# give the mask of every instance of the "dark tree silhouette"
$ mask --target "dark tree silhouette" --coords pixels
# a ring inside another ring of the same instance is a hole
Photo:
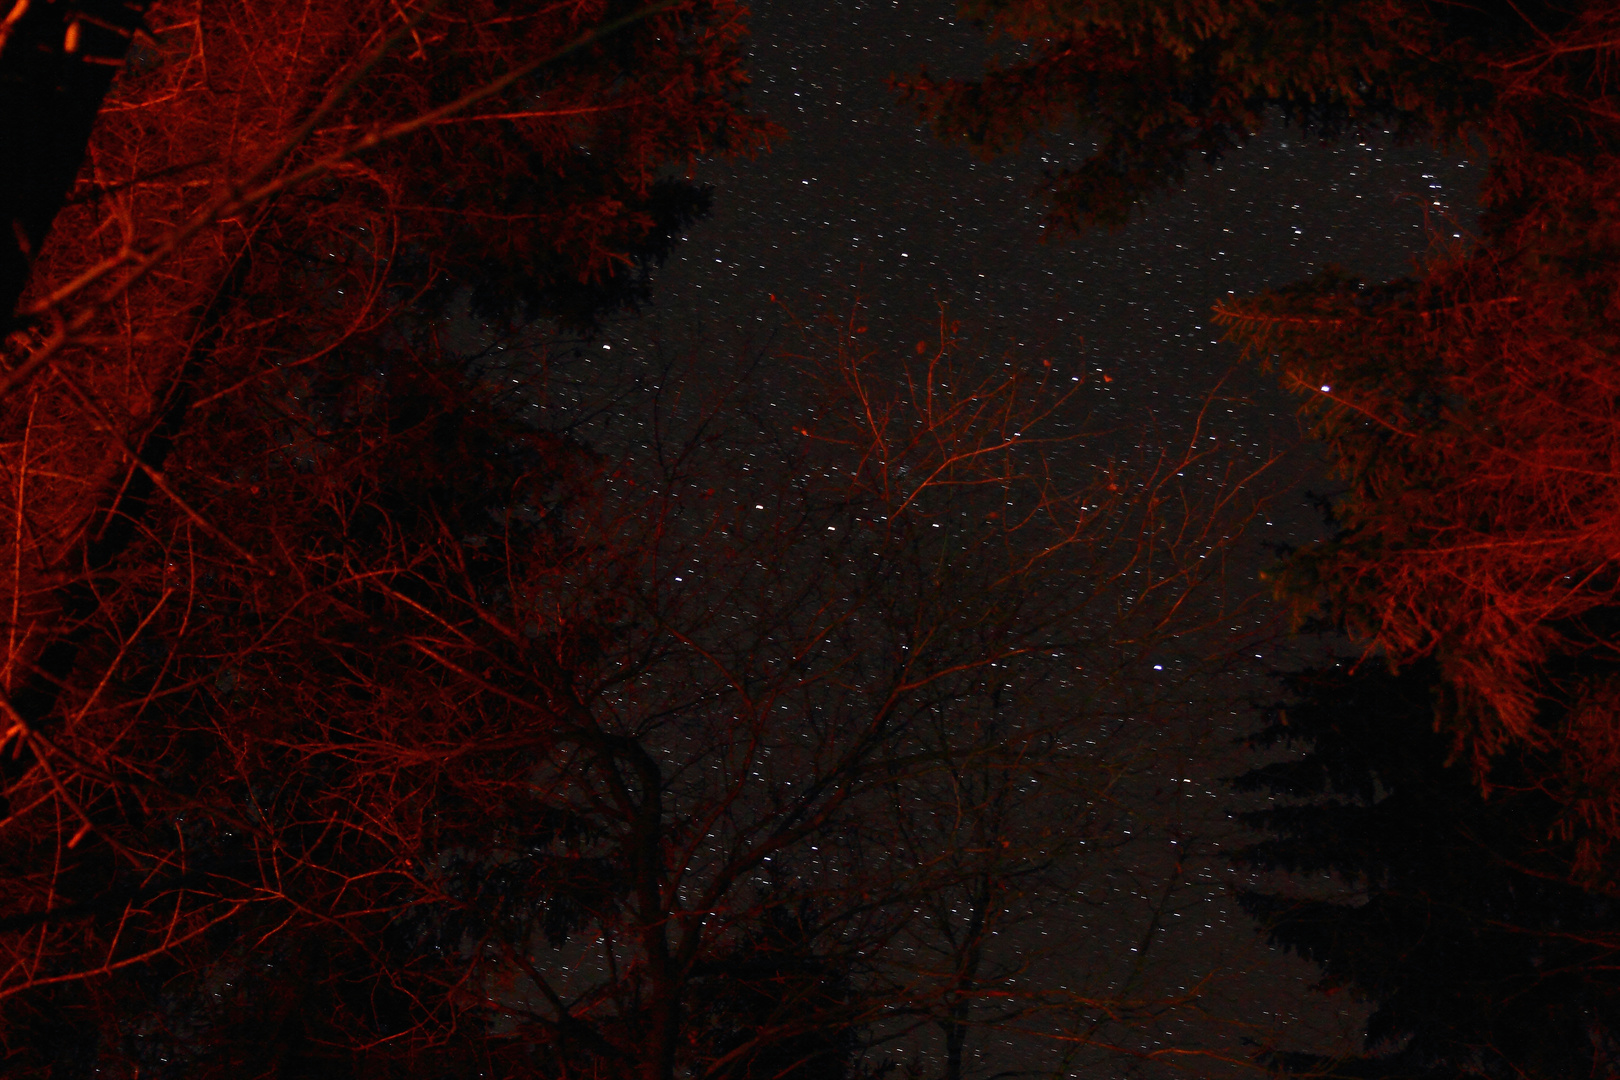
[[[1449,739],[1435,729],[1435,700],[1445,692],[1434,662],[1419,662],[1394,675],[1381,661],[1292,673],[1282,680],[1290,695],[1251,742],[1258,748],[1298,745],[1303,755],[1254,769],[1234,781],[1237,790],[1270,793],[1279,805],[1239,816],[1272,836],[1233,853],[1240,867],[1289,874],[1298,884],[1284,892],[1253,888],[1241,894],[1241,903],[1262,925],[1272,941],[1321,967],[1321,990],[1347,993],[1372,1004],[1365,1055],[1339,1060],[1272,1049],[1264,1059],[1283,1074],[1331,1077],[1610,1077],[1620,1065],[1620,909],[1611,890],[1585,890],[1568,881],[1575,848],[1564,827],[1565,808],[1536,785],[1539,764],[1508,755],[1494,764],[1490,797],[1483,796],[1468,768],[1449,761]],[[1325,895],[1329,875],[1341,884],[1338,896]]]

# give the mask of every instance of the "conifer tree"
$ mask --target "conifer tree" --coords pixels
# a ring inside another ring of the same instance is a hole
[[[1603,675],[1573,691],[1550,674],[1560,659],[1611,651],[1615,640],[1604,614],[1616,602],[1620,491],[1615,482],[1615,367],[1620,327],[1612,270],[1620,254],[1620,113],[1613,73],[1620,54],[1620,17],[1612,5],[1294,2],[1123,5],[1100,1],[972,0],[961,11],[991,33],[1022,45],[1022,55],[971,80],[908,79],[899,85],[941,134],[999,154],[1056,125],[1072,123],[1097,145],[1090,157],[1049,177],[1054,219],[1069,226],[1123,223],[1139,199],[1180,182],[1195,158],[1233,151],[1275,112],[1330,140],[1369,124],[1487,158],[1478,238],[1444,243],[1410,279],[1364,284],[1331,269],[1310,281],[1217,305],[1216,322],[1301,397],[1344,492],[1333,508],[1343,530],[1330,542],[1293,554],[1272,578],[1299,616],[1321,615],[1397,666],[1433,657],[1444,674],[1446,731],[1483,780],[1492,756],[1513,749],[1550,749],[1561,775],[1547,777],[1595,838],[1620,835],[1620,810],[1610,778],[1620,773],[1613,689]],[[1581,867],[1589,875],[1606,840],[1596,838]],[[1578,699],[1584,707],[1547,710],[1547,702]]]
[[[1347,993],[1372,1005],[1364,1054],[1340,1061],[1271,1047],[1263,1060],[1286,1075],[1373,1078],[1414,1077],[1564,1078],[1609,1077],[1620,1064],[1620,980],[1613,968],[1620,941],[1620,912],[1611,889],[1584,889],[1568,881],[1576,847],[1562,828],[1565,808],[1537,785],[1538,763],[1521,755],[1500,758],[1491,772],[1492,792],[1484,797],[1466,765],[1450,761],[1448,739],[1434,729],[1434,700],[1444,689],[1434,662],[1415,663],[1396,674],[1380,661],[1292,673],[1283,679],[1288,695],[1251,742],[1258,748],[1299,747],[1298,756],[1244,773],[1233,784],[1238,790],[1269,793],[1278,805],[1238,816],[1271,836],[1233,853],[1238,866],[1293,876],[1295,885],[1280,892],[1251,888],[1239,897],[1273,942],[1321,968],[1320,991]]]
[[[1613,834],[1620,819],[1602,776],[1613,776],[1616,760],[1607,676],[1595,675],[1578,692],[1586,707],[1549,713],[1544,702],[1574,693],[1551,674],[1557,658],[1604,654],[1613,647],[1612,610],[1620,583],[1613,560],[1620,528],[1620,489],[1615,482],[1617,396],[1612,375],[1620,334],[1607,268],[1620,254],[1616,159],[1599,159],[1549,178],[1534,201],[1492,224],[1494,235],[1430,262],[1422,277],[1369,286],[1331,270],[1310,281],[1219,306],[1216,317],[1248,352],[1277,370],[1285,387],[1297,393],[1343,489],[1333,506],[1339,530],[1329,541],[1293,553],[1276,571],[1272,583],[1300,614],[1322,614],[1398,665],[1433,656],[1447,679],[1442,714],[1459,750],[1479,768],[1506,748],[1562,747],[1571,774],[1559,783],[1595,831]]]

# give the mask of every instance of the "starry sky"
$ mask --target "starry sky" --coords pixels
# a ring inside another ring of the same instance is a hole
[[[1438,235],[1466,236],[1479,166],[1420,147],[1396,147],[1379,134],[1327,148],[1278,125],[1116,234],[1047,238],[1036,188],[1043,161],[1078,155],[1084,145],[1061,135],[1012,159],[987,163],[939,142],[894,102],[884,78],[926,66],[936,74],[971,75],[989,52],[971,28],[953,22],[953,0],[844,0],[836,4],[759,0],[753,5],[753,101],[788,130],[788,138],[755,161],[701,164],[696,178],[714,186],[715,206],[655,278],[652,307],[615,325],[594,345],[623,362],[689,345],[738,355],[776,341],[789,319],[847,312],[858,297],[874,344],[903,351],[934,332],[944,303],[965,347],[1013,366],[1056,362],[1110,376],[1088,381],[1084,406],[1103,436],[1074,451],[1082,456],[1142,457],[1187,435],[1205,397],[1220,384],[1232,407],[1221,410],[1222,438],[1256,456],[1287,449],[1263,532],[1236,569],[1236,589],[1251,589],[1269,543],[1305,543],[1319,530],[1300,493],[1327,486],[1299,437],[1293,402],[1210,331],[1208,309],[1219,297],[1289,283],[1334,262],[1371,281],[1401,275]],[[1151,766],[1127,786],[1129,838],[1089,880],[1084,935],[1062,962],[1095,970],[1094,985],[1171,995],[1207,976],[1205,1013],[1183,1010],[1114,1033],[1143,1052],[1198,1045],[1241,1055],[1238,1039],[1278,1032],[1296,1049],[1343,1046],[1362,1014],[1308,991],[1315,969],[1267,949],[1225,892],[1235,879],[1219,852],[1234,836],[1220,779],[1247,764],[1231,742],[1254,718],[1240,709],[1200,709],[1198,702],[1241,696],[1191,688],[1182,730],[1156,733]],[[1073,1076],[1221,1075],[1215,1059],[1145,1062],[1115,1053],[1069,1063]],[[979,1076],[1030,1065],[1030,1046],[980,1045]],[[1290,653],[1263,649],[1240,679],[1258,686],[1262,667]],[[1169,902],[1151,934],[1152,910],[1168,887]]]

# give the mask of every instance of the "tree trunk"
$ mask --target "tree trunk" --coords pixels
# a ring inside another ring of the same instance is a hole
[[[76,0],[66,3],[37,0],[13,0],[0,22],[0,142],[8,166],[0,172],[0,212],[6,224],[0,235],[0,338],[14,329],[14,312],[28,279],[31,264],[78,173],[98,111],[151,0]]]

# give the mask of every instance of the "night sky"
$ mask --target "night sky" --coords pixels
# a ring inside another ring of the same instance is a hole
[[[732,356],[780,343],[787,318],[846,313],[859,294],[873,343],[905,352],[935,331],[941,302],[959,322],[965,349],[1009,363],[1104,371],[1083,403],[1110,434],[1075,449],[1077,471],[1105,458],[1140,459],[1186,436],[1199,405],[1220,380],[1242,403],[1222,415],[1221,435],[1257,455],[1298,441],[1293,402],[1214,339],[1207,312],[1217,298],[1292,282],[1334,262],[1371,281],[1401,275],[1428,246],[1426,220],[1445,234],[1466,233],[1477,166],[1378,137],[1326,149],[1279,125],[1174,196],[1158,200],[1124,231],[1043,242],[1042,206],[1034,190],[1043,159],[1078,152],[1064,137],[1012,160],[987,163],[939,142],[893,102],[884,77],[926,65],[937,74],[971,75],[987,52],[974,30],[952,22],[952,0],[869,0],[821,5],[762,0],[754,5],[754,101],[789,131],[788,139],[754,162],[703,164],[696,177],[715,186],[715,207],[655,279],[652,309],[614,325],[596,345],[621,363],[688,347]],[[1341,1046],[1361,1014],[1307,990],[1316,969],[1268,950],[1223,891],[1234,879],[1218,850],[1233,834],[1223,815],[1234,804],[1218,782],[1247,763],[1231,744],[1254,715],[1230,706],[1199,708],[1222,694],[1192,686],[1183,728],[1149,735],[1153,764],[1128,789],[1131,840],[1088,874],[1082,915],[1033,929],[1011,948],[1033,950],[1067,934],[1058,967],[1101,993],[1133,979],[1132,992],[1172,994],[1209,974],[1207,1018],[1182,1010],[1132,1028],[1126,1041],[1145,1051],[1201,1044],[1242,1054],[1237,1039],[1278,1030],[1293,1048]],[[1300,491],[1326,484],[1299,450],[1276,471],[1276,502],[1232,587],[1247,590],[1266,555],[1262,541],[1301,543],[1318,532]],[[980,1077],[1033,1064],[1029,1047],[987,1045],[977,1065]],[[1183,866],[1145,967],[1136,951],[1178,856]],[[1143,1075],[1216,1075],[1224,1068],[1210,1059],[1182,1059],[1178,1069],[1137,1063]],[[1119,1076],[1128,1059],[1101,1054],[1070,1063],[1078,1076]],[[1273,650],[1235,678],[1257,687],[1262,666],[1283,656]]]

